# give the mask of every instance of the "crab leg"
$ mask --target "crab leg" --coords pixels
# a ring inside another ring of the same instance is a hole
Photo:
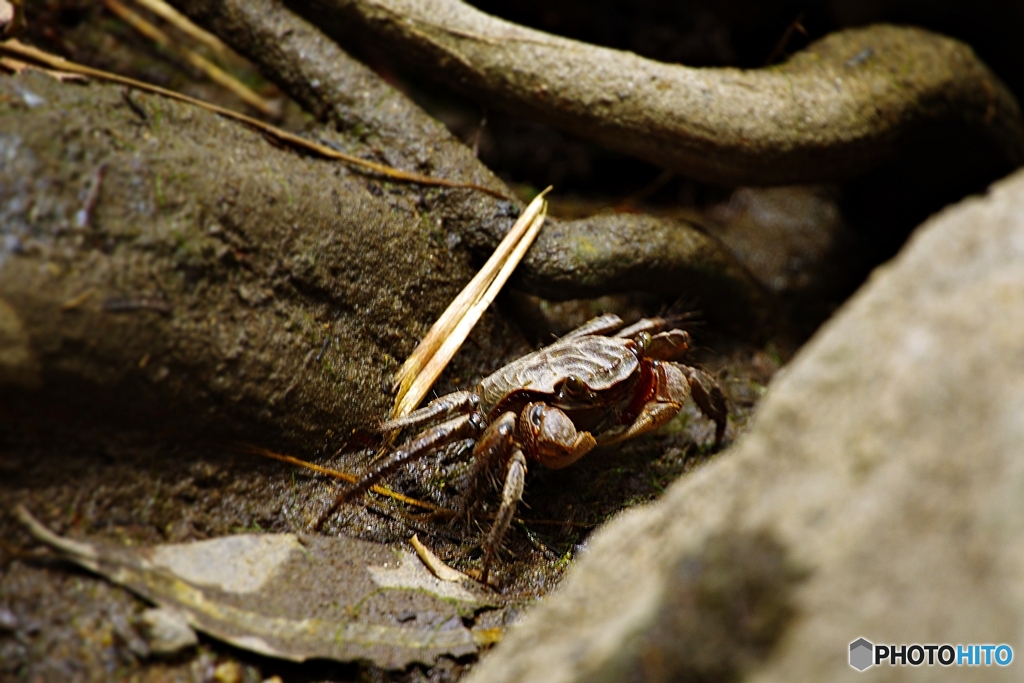
[[[689,350],[690,336],[686,331],[678,329],[664,330],[672,321],[668,319],[658,317],[643,319],[621,330],[614,335],[617,338],[632,339],[644,345],[644,356],[651,359],[670,361],[683,356]]]
[[[594,318],[564,335],[559,340],[569,339],[589,335],[606,335],[620,328],[624,324],[619,316],[612,314],[605,314]]]
[[[686,374],[692,397],[702,413],[715,422],[716,426],[715,445],[720,445],[725,431],[728,411],[724,395],[712,378],[704,372],[698,369],[690,367],[677,366]]]
[[[481,580],[486,586],[490,567],[508,529],[515,510],[522,497],[527,469],[525,457],[520,449],[514,448],[509,463],[502,495],[502,501],[484,545],[484,554]]]
[[[682,357],[689,349],[690,338],[687,332],[676,329],[655,334],[649,339],[645,352],[645,356],[653,360],[661,360],[670,361]]]
[[[490,475],[498,470],[498,466],[506,461],[513,449],[516,421],[515,413],[509,411],[498,417],[486,430],[477,443],[473,451],[474,467],[469,488],[465,497],[466,503],[461,515],[468,518],[482,497],[482,492]]]
[[[363,494],[384,477],[406,464],[414,461],[449,443],[479,434],[485,425],[485,419],[478,411],[467,415],[460,416],[426,430],[386,457],[379,461],[350,488],[341,492],[330,506],[318,519],[314,527],[318,530],[339,505]]]
[[[476,410],[480,404],[480,397],[473,391],[457,391],[438,398],[423,407],[404,416],[384,422],[380,427],[380,431],[385,434],[394,431],[410,428],[420,428],[441,418],[448,418],[458,413],[465,413]]]
[[[669,324],[668,320],[658,317],[652,318],[644,318],[629,326],[621,329],[614,335],[617,338],[633,339],[643,332],[653,335],[663,330]]]

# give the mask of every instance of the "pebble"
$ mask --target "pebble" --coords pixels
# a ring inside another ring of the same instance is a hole
[[[7,631],[12,632],[18,629],[20,625],[20,622],[12,610],[6,607],[0,607],[0,631]]]
[[[152,608],[144,611],[141,616],[140,621],[152,655],[167,656],[175,654],[198,643],[198,639],[195,633],[182,616],[176,612],[162,608]]]

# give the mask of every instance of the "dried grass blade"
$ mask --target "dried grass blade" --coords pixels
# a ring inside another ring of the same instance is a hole
[[[272,459],[290,464],[351,483],[358,481],[358,477],[341,471],[323,467],[291,456],[277,453],[264,448],[248,444],[234,444],[233,449],[237,451]],[[376,493],[410,505],[435,512],[453,512],[448,509],[395,492],[383,486],[375,485],[370,490]]]
[[[534,241],[546,218],[547,206],[542,197],[546,190],[530,204],[538,203],[538,208],[525,232],[502,262],[500,268],[482,293],[466,307],[460,305],[461,314],[457,319],[454,313],[437,334],[439,342],[435,352],[425,359],[419,372],[408,382],[408,388],[397,395],[392,418],[404,415],[412,411],[425,397],[436,380],[460,347],[485,310],[490,305]],[[454,302],[439,320],[444,319],[454,306]],[[403,381],[410,379],[404,376]]]
[[[451,582],[469,581],[469,577],[446,564],[419,540],[417,535],[414,534],[410,540],[410,544],[412,545],[420,559],[433,575],[442,581]]]
[[[102,0],[105,7],[144,36],[161,47],[175,52],[197,69],[203,72],[209,79],[235,94],[247,104],[266,116],[275,117],[280,115],[279,107],[267,101],[231,75],[216,65],[187,47],[174,43],[166,33],[138,14],[116,0]]]
[[[192,21],[162,0],[134,0],[137,4],[149,10],[201,44],[206,45],[220,57],[226,59],[239,59],[236,55],[218,38],[195,24]]]
[[[537,195],[521,214],[485,264],[449,305],[416,347],[396,374],[395,383],[398,389],[391,418],[400,417],[397,409],[408,392],[413,381],[457,323],[483,294],[541,210],[544,202],[543,197],[550,191],[550,187]]]

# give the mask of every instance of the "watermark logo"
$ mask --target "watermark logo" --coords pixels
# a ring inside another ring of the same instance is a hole
[[[851,666],[859,671],[863,671],[873,665],[873,644],[862,637],[850,643],[849,662]]]
[[[859,671],[864,671],[872,666],[886,664],[893,666],[903,666],[938,665],[946,667],[951,666],[1008,666],[1013,660],[1013,648],[1005,644],[956,644],[926,644],[876,645],[862,637],[849,643],[849,665]]]

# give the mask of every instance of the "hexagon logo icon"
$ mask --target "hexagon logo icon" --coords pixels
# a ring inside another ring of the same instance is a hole
[[[860,671],[864,671],[873,665],[873,644],[864,638],[860,638],[850,643],[849,662],[850,666]]]

